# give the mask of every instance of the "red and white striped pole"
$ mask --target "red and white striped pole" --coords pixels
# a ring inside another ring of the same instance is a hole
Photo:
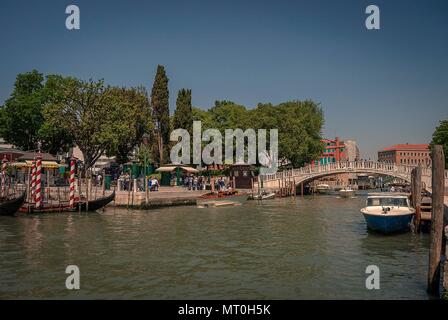
[[[37,158],[35,178],[35,206],[36,208],[40,208],[41,206],[41,178],[42,162],[42,158],[40,154],[39,154]]]
[[[71,158],[70,165],[70,207],[72,208],[74,207],[75,191],[75,159],[73,158]]]
[[[36,163],[35,158],[32,162],[31,173],[31,187],[30,185],[31,193],[31,202],[35,202],[35,187],[36,169]]]
[[[1,195],[2,197],[6,197],[6,181],[7,163],[8,161],[5,154],[4,157],[2,160],[2,168],[1,185]]]

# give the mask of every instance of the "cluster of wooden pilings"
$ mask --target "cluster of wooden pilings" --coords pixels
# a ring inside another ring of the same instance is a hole
[[[295,177],[287,177],[289,178],[277,179],[278,185],[274,188],[269,188],[270,191],[274,191],[278,197],[294,197],[298,194],[302,196],[304,195],[304,183],[297,184]],[[252,194],[260,193],[261,189],[260,176],[258,176],[256,184],[252,177]],[[299,190],[296,189],[299,188]]]
[[[278,186],[275,191],[278,197],[295,197],[297,193],[296,184],[296,182],[294,178],[289,177],[289,178],[282,179],[278,179]],[[301,194],[303,195],[303,184],[301,184],[302,188],[300,189],[302,190]]]
[[[445,214],[445,179],[444,175],[445,169],[445,160],[442,146],[436,144],[432,151],[432,178],[430,190],[432,202],[431,218],[429,260],[427,283],[427,289],[430,294],[441,297],[448,298],[448,262],[445,260],[448,255],[448,234],[447,217]],[[421,195],[422,189],[428,189],[428,186],[422,186],[421,175],[421,167],[417,167],[412,171],[411,178],[411,196],[412,204],[416,210],[415,220],[414,218],[415,231],[420,232],[422,223],[421,214]]]
[[[282,197],[291,197],[296,195],[296,191],[295,182],[292,178],[285,180],[280,180],[279,178],[279,185],[278,189],[277,196]]]
[[[295,182],[293,178],[288,178],[290,179],[278,179],[278,185],[274,188],[270,188],[267,190],[274,192],[275,192],[277,197],[294,197],[296,194],[296,187]],[[258,176],[256,180],[257,180],[256,183],[254,178],[251,179],[251,189],[252,195],[259,194],[261,193],[263,188],[260,186],[262,185],[260,176]]]

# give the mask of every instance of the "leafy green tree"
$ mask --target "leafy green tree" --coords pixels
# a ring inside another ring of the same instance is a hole
[[[129,160],[130,154],[140,143],[144,134],[149,133],[152,127],[149,101],[146,91],[142,88],[110,88],[108,93],[111,107],[116,113],[116,117],[121,120],[116,125],[120,133],[116,135],[116,138],[106,151],[107,156],[116,156],[117,163],[125,163]]]
[[[120,117],[122,113],[114,102],[113,97],[110,93],[110,89],[104,85],[104,80],[86,82],[73,78],[68,78],[59,83],[58,90],[62,90],[63,94],[54,96],[52,100],[47,104],[43,112],[45,120],[50,126],[59,126],[70,133],[74,142],[80,149],[83,154],[84,159],[83,174],[85,174],[105,151],[118,145],[119,137],[121,133],[122,126]]]
[[[6,101],[1,113],[0,133],[6,142],[10,143],[23,150],[30,150],[37,149],[39,138],[37,134],[43,122],[42,109],[45,102],[45,98],[42,92],[44,85],[44,78],[42,74],[35,70],[17,75],[13,91],[10,98]]]
[[[153,149],[152,151],[153,145],[151,144],[143,144],[143,143],[139,145],[137,156],[138,154],[139,163],[142,165],[147,165],[154,162],[153,158]]]
[[[169,104],[168,77],[166,76],[165,67],[158,65],[156,74],[151,94],[151,99],[152,113],[156,142],[154,150],[157,154],[157,160],[159,164],[164,164],[168,157],[169,151],[168,149],[169,145],[170,127]]]
[[[432,136],[432,140],[430,144],[430,148],[432,149],[434,145],[442,145],[443,147],[444,154],[445,158],[445,168],[447,168],[448,170],[448,120],[442,120],[436,128]]]
[[[310,100],[304,101],[290,101],[274,106],[271,104],[259,104],[256,109],[252,110],[250,116],[256,128],[271,129],[277,128],[279,135],[279,160],[285,163],[288,162],[294,167],[299,167],[309,163],[320,155],[323,150],[323,146],[321,142],[321,131],[324,123],[323,112],[319,105]]]
[[[73,145],[73,138],[70,132],[60,126],[55,126],[45,121],[44,121],[38,131],[38,136],[42,144],[42,150],[43,150],[52,154],[56,154],[60,152],[67,152]],[[58,75],[48,75],[46,78],[46,82],[43,90],[43,94],[45,97],[45,104],[50,103],[56,99],[60,99],[64,96],[63,84],[70,81],[71,78]],[[45,107],[42,108],[42,114]],[[43,114],[41,118],[44,118]]]
[[[44,118],[42,113],[44,106],[51,97],[62,93],[55,90],[56,84],[64,79],[60,76],[54,75],[47,76],[45,84],[43,75],[34,69],[33,71],[27,73],[19,74],[16,79],[11,97],[7,100],[0,112],[0,135],[8,142],[24,150],[34,150],[38,148],[38,142],[41,142],[41,150],[55,154],[58,152],[68,150],[71,144],[71,139],[69,134],[57,126],[50,126],[44,123]]]
[[[210,129],[208,128],[213,128],[213,120],[211,114],[206,110],[201,109],[193,106],[192,111],[192,120],[195,121],[201,121],[202,129],[203,130]]]
[[[60,153],[67,152],[73,144],[73,140],[71,134],[67,131],[59,126],[55,126],[45,121],[39,129],[38,136],[41,142],[41,148],[42,150],[51,154],[56,154]]]
[[[245,130],[249,128],[258,129],[266,129],[269,135],[269,129],[278,129],[279,137],[279,160],[285,164],[289,164],[295,167],[299,167],[317,158],[323,150],[323,146],[321,142],[321,133],[324,122],[323,112],[320,106],[311,100],[304,101],[289,101],[278,105],[266,104],[260,104],[254,109],[248,110],[243,106],[230,101],[216,101],[214,106],[207,111],[196,108],[193,108],[193,120],[202,120],[202,130],[209,128],[217,128],[224,135],[225,129],[234,129],[238,128]],[[267,135],[267,148],[270,149],[269,138]]]
[[[143,135],[151,130],[151,122],[150,107],[146,91],[142,88],[120,88],[106,86],[103,80],[86,82],[73,78],[58,78],[52,83],[51,96],[43,112],[45,123],[42,130],[52,130],[56,128],[65,132],[69,132],[71,140],[80,148],[84,158],[84,175],[95,163],[101,155],[115,156],[118,163],[127,162],[130,154],[140,142]]]
[[[173,129],[181,128],[187,130],[191,135],[192,133],[193,118],[192,111],[192,102],[191,90],[187,89],[181,89],[178,93],[176,104],[176,108],[173,119]]]
[[[249,114],[246,108],[243,106],[230,101],[215,101],[215,106],[208,110],[212,120],[213,127],[221,131],[222,134],[224,134],[225,129],[236,129],[238,128],[244,130],[250,127],[250,123]]]

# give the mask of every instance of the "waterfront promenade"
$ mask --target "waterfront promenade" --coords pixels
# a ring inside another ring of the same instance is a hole
[[[116,191],[115,201],[110,205],[129,207],[145,209],[150,208],[170,206],[189,205],[196,205],[196,200],[203,195],[210,192],[209,190],[189,190],[183,187],[160,187],[158,191],[148,191],[147,197],[145,191],[125,191],[127,190]],[[103,192],[100,190],[96,190],[91,193],[89,197],[92,199],[98,198],[103,196]],[[105,195],[111,194],[112,190],[105,191]]]

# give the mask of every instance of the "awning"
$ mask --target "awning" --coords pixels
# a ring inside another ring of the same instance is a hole
[[[177,166],[162,166],[164,167],[160,167],[154,171],[159,172],[172,172],[176,170],[176,168],[180,168],[180,169],[189,173],[197,173],[200,171],[196,169],[191,167]]]
[[[54,161],[42,161],[42,167],[46,169],[57,169],[62,166],[61,165]],[[17,162],[10,164],[13,166],[17,168],[22,168],[26,167],[28,168],[32,167],[32,162],[31,160],[27,160],[24,162]]]

